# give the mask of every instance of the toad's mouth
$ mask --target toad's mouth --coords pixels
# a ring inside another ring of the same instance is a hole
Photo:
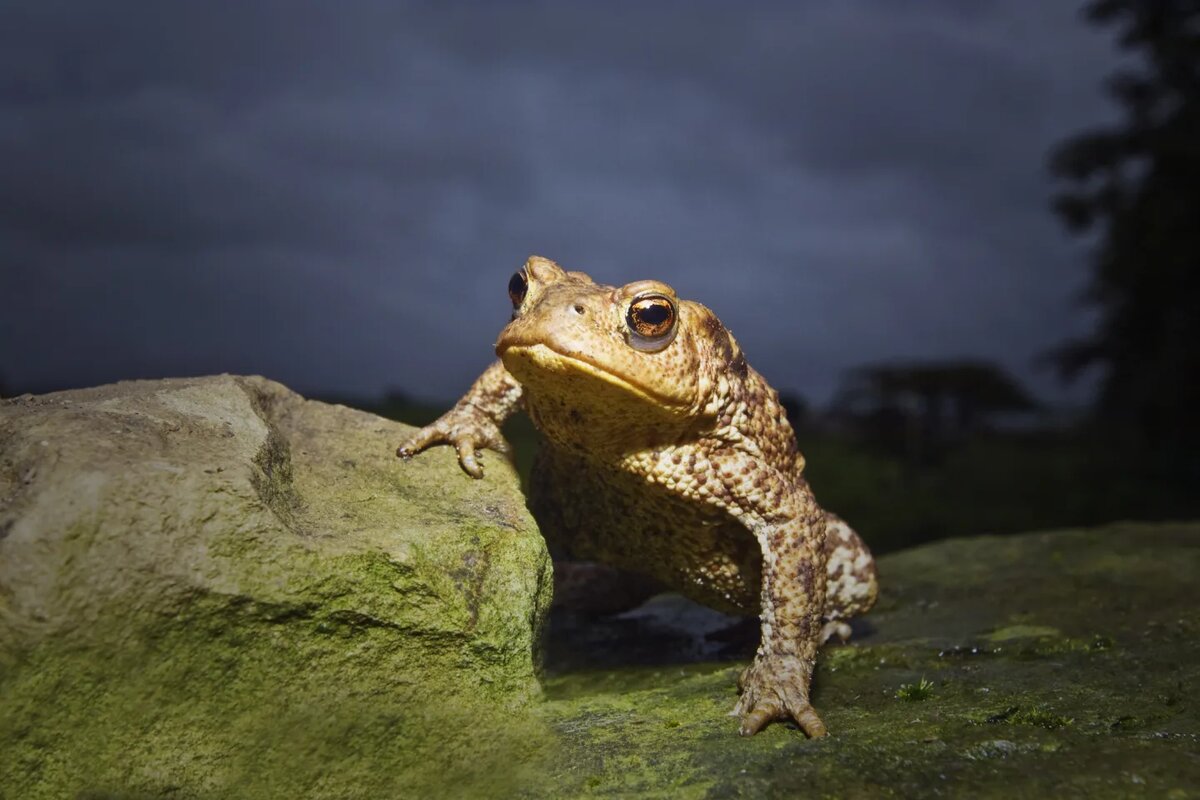
[[[672,396],[629,381],[611,372],[581,352],[564,353],[544,343],[526,344],[513,343],[499,345],[496,351],[508,371],[522,383],[535,389],[540,385],[547,383],[546,379],[552,375],[574,374],[594,379],[630,394],[650,405],[682,410],[691,406],[688,401],[677,396]]]

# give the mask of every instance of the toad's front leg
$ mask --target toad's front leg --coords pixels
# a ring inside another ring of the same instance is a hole
[[[734,712],[741,718],[740,733],[747,736],[755,734],[771,721],[793,718],[810,738],[826,735],[826,727],[810,703],[809,692],[817,651],[822,641],[826,583],[825,517],[806,488],[800,487],[792,497],[787,518],[752,523],[763,554],[761,607],[761,641],[753,662],[742,674],[739,684],[742,693]]]
[[[472,477],[481,479],[483,472],[477,454],[477,449],[488,448],[505,454],[510,450],[498,426],[519,407],[523,392],[521,385],[506,371],[501,362],[495,361],[480,377],[454,407],[434,422],[420,429],[397,448],[397,455],[406,459],[435,444],[446,443],[456,447],[461,467]]]

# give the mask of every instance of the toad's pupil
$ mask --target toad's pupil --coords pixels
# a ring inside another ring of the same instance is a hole
[[[641,307],[637,313],[641,322],[651,326],[658,326],[664,323],[669,319],[670,311],[666,305],[662,304],[654,304]]]
[[[517,271],[511,278],[508,285],[508,293],[514,305],[518,305],[523,299],[525,295],[527,287],[527,282],[523,275]]]

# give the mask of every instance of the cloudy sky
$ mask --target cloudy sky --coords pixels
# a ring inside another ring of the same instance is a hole
[[[123,378],[221,372],[262,373],[308,392],[375,394],[393,388],[439,402],[458,396],[491,358],[491,345],[509,312],[505,283],[529,253],[543,254],[610,284],[655,277],[713,308],[738,337],[753,363],[776,387],[825,401],[845,368],[878,360],[974,356],[997,359],[1053,403],[1083,399],[1031,365],[1036,353],[1089,327],[1077,298],[1087,278],[1086,250],[1067,237],[1048,210],[1047,149],[1061,138],[1114,116],[1100,83],[1117,60],[1108,33],[1082,24],[1077,3],[1036,0],[844,0],[832,2],[303,2],[296,0],[71,3],[59,0],[7,0],[0,9],[0,382],[13,389],[86,385]]]

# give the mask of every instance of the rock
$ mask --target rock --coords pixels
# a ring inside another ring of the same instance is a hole
[[[451,781],[464,791],[526,782],[521,770],[547,752],[547,729],[527,711],[538,695],[534,647],[550,598],[551,564],[509,467],[493,456],[485,481],[466,480],[446,447],[404,464],[393,455],[407,428],[365,413],[311,401],[263,378],[221,377],[134,382],[0,402],[0,797],[377,797],[410,796]]]
[[[665,797],[1146,797],[1187,798],[1200,795],[1200,588],[1200,524],[1147,525],[1127,523],[1097,529],[943,541],[886,557],[880,563],[882,596],[849,643],[824,649],[815,681],[814,700],[832,735],[812,742],[794,729],[776,724],[749,740],[734,737],[734,681],[753,651],[745,648],[731,660],[657,662],[650,666],[565,671],[548,679],[546,715],[560,735],[563,751],[552,774],[560,796]],[[646,641],[671,642],[660,614],[657,629],[638,629]],[[572,652],[569,664],[601,658],[615,646],[609,642],[604,653]],[[638,642],[621,645],[641,653]]]

